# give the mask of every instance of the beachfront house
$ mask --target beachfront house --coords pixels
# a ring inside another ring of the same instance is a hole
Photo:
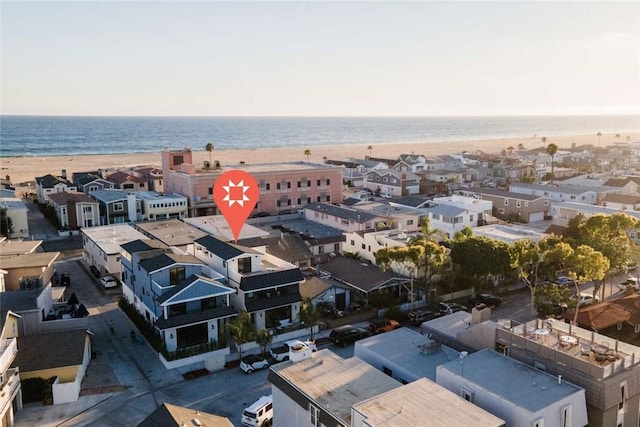
[[[188,207],[188,201],[187,197],[174,193],[169,193],[161,194],[156,192],[146,191],[139,191],[134,194],[136,198],[140,203],[140,208],[138,218],[139,221],[171,219],[170,218],[182,219],[187,217]]]
[[[67,179],[66,170],[62,170],[61,176],[57,177],[49,174],[35,178],[35,187],[38,203],[44,204],[49,202],[49,196],[56,193],[68,191],[77,191],[77,187],[72,182]]]
[[[377,194],[387,197],[395,197],[418,194],[420,190],[420,178],[415,174],[411,172],[397,171],[393,169],[385,169],[381,170],[371,170],[365,173],[365,187]]]
[[[72,181],[76,186],[79,191],[88,194],[96,190],[111,189],[115,187],[114,183],[102,178],[100,171],[94,171],[92,172],[77,172],[72,174]]]
[[[144,178],[127,172],[121,171],[116,171],[106,176],[106,179],[114,184],[115,188],[123,190],[132,193],[138,191],[146,191],[148,188],[147,180]]]
[[[30,235],[27,214],[28,216],[28,208],[22,200],[12,195],[8,196],[0,196],[0,209],[4,209],[6,217],[10,222],[10,226],[8,235],[9,239],[15,239],[28,238]]]

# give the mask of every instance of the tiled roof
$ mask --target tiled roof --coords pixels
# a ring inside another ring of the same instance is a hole
[[[248,312],[254,312],[263,310],[272,309],[292,304],[301,301],[302,299],[301,295],[297,292],[295,293],[289,293],[267,299],[246,302],[246,307]]]
[[[314,276],[306,279],[300,286],[300,293],[302,297],[309,298],[314,298],[330,289],[333,286],[326,280]]]
[[[304,278],[299,268],[292,269],[279,271],[270,271],[248,275],[241,278],[240,287],[243,291],[251,291],[279,286],[289,285],[302,282]]]
[[[255,254],[258,252],[250,248],[225,242],[209,235],[208,235],[195,240],[195,242],[201,245],[214,254],[224,260],[228,260],[246,253]]]
[[[225,306],[221,307],[218,307],[211,309],[189,313],[172,317],[168,319],[161,318],[157,320],[155,326],[160,329],[166,329],[200,323],[211,319],[215,319],[229,317],[236,315],[237,311],[231,306]]]
[[[59,205],[63,205],[69,202],[84,203],[93,203],[97,204],[96,200],[86,194],[78,192],[68,192],[64,191],[62,192],[49,194],[49,199]]]
[[[615,325],[619,323],[623,323],[630,319],[632,315],[632,311],[622,305],[617,304],[611,301],[586,306],[579,309],[577,321],[579,325],[596,330],[601,330]],[[574,312],[567,312],[563,317],[572,322],[574,318]]]
[[[87,337],[88,331],[84,330],[76,330],[46,334],[42,334],[25,336],[17,338],[18,353],[13,365],[19,367],[21,372],[28,372],[72,366],[82,365],[85,352],[85,341]]]

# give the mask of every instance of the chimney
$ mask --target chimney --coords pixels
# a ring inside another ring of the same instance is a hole
[[[61,177],[66,180],[67,178],[67,173],[66,169],[62,169],[61,172]]]

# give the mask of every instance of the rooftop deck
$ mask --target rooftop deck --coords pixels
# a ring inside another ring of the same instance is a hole
[[[499,343],[536,354],[541,358],[551,360],[595,378],[603,379],[640,363],[640,348],[597,333],[556,320],[550,319],[544,320],[536,319],[529,322],[515,326],[500,326],[497,330],[496,338]]]

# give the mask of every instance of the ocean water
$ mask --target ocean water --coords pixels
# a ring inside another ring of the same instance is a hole
[[[207,143],[213,143],[216,150],[289,146],[310,148],[325,145],[397,143],[479,140],[499,138],[556,136],[569,135],[594,135],[598,132],[622,134],[640,131],[640,116],[595,116],[455,117],[254,117],[74,117],[52,116],[0,116],[0,157],[70,155],[148,152],[157,152],[165,148],[178,149],[187,147],[202,151]]]

